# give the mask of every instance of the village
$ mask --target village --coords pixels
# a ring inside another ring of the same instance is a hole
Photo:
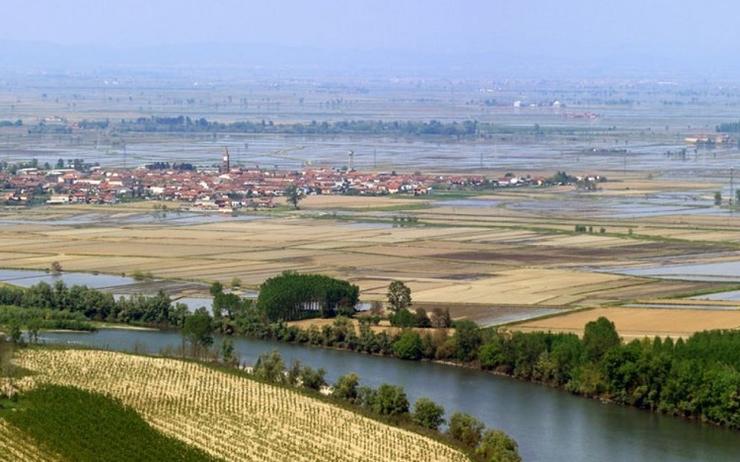
[[[114,204],[127,201],[152,199],[192,203],[191,209],[229,212],[245,208],[257,209],[275,207],[277,198],[285,195],[285,189],[293,184],[300,195],[361,195],[372,196],[395,195],[424,196],[435,190],[475,190],[576,183],[587,189],[606,179],[601,176],[571,177],[562,172],[548,178],[539,176],[519,176],[509,173],[497,178],[488,178],[482,175],[455,175],[385,172],[361,172],[351,168],[312,167],[299,170],[272,170],[231,165],[228,151],[226,150],[218,167],[196,168],[192,164],[164,163],[159,162],[131,169],[105,168],[98,165],[90,165],[78,160],[67,165],[61,160],[55,167],[38,165],[15,169],[6,168],[0,171],[0,201],[7,205]]]

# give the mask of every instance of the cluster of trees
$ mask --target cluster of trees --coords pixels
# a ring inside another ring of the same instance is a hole
[[[310,274],[301,274],[294,272],[286,272],[278,276],[266,280],[261,286],[257,306],[261,313],[270,321],[286,321],[318,316],[325,317],[331,317],[337,314],[351,315],[359,299],[359,288],[345,281],[322,275]]]
[[[0,128],[9,127],[20,127],[24,124],[23,123],[21,119],[18,119],[14,121],[8,120],[0,120]]]
[[[732,122],[722,123],[716,126],[716,131],[722,133],[740,133],[740,121]]]
[[[428,431],[438,432],[446,422],[444,408],[430,399],[423,397],[418,399],[411,408],[407,395],[403,387],[387,384],[383,384],[376,388],[360,385],[360,379],[357,374],[351,373],[341,376],[331,388],[325,378],[325,371],[321,369],[316,370],[295,361],[290,367],[286,367],[280,354],[275,351],[261,354],[251,373],[260,380],[317,391],[328,390],[333,398],[361,408],[366,411],[398,424],[413,424]],[[458,412],[452,415],[445,435],[458,444],[473,452],[478,461],[516,462],[521,460],[517,451],[517,443],[503,432],[496,430],[486,430],[483,423],[469,414]]]
[[[112,294],[83,286],[76,285],[68,287],[60,280],[51,285],[42,282],[28,288],[8,286],[0,286],[0,305],[8,305],[26,308],[38,308],[82,314],[86,319],[91,320],[153,325],[165,327],[182,327],[188,312],[187,306],[183,304],[173,304],[168,296],[162,292],[152,296],[135,295],[130,297],[121,297],[116,300]]]
[[[532,381],[546,383],[578,394],[669,414],[693,418],[733,428],[740,429],[740,331],[714,331],[698,333],[686,340],[656,339],[636,340],[623,344],[612,322],[605,318],[587,323],[583,339],[573,334],[504,332],[480,328],[471,321],[455,321],[452,336],[445,329],[427,333],[406,329],[397,334],[373,332],[368,321],[361,321],[358,334],[353,324],[347,318],[337,318],[332,325],[302,329],[280,323],[252,325],[244,332],[264,338],[351,350],[364,353],[394,356],[402,359],[451,361]]]

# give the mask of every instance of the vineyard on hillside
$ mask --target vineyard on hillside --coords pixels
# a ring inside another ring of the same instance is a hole
[[[0,462],[61,462],[62,458],[54,454],[39,447],[37,443],[29,436],[12,426],[8,424],[0,417]]]
[[[442,443],[406,430],[390,426],[355,413],[288,389],[259,382],[233,374],[217,371],[197,363],[100,351],[39,349],[22,351],[16,361],[23,367],[38,373],[36,381],[73,386],[110,395],[134,409],[155,428],[225,460],[256,461],[339,462],[343,461],[382,462],[388,461],[437,462],[447,461],[461,462],[470,460],[464,454]],[[0,424],[0,442],[4,440],[8,430]]]

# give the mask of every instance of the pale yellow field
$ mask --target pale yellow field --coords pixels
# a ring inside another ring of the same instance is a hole
[[[111,352],[72,350],[27,350],[20,353],[17,361],[21,366],[38,373],[35,381],[75,386],[115,397],[136,410],[154,427],[226,461],[280,461],[313,462],[317,460],[375,462],[397,461],[420,462],[469,461],[464,454],[432,439],[373,420],[288,389],[253,381],[247,378],[217,371],[196,363],[160,358],[143,357]],[[4,434],[0,420],[0,437]]]
[[[524,322],[511,327],[511,329],[530,332],[537,331],[569,332],[582,335],[585,324],[603,316],[614,322],[618,332],[624,338],[635,338],[659,336],[682,337],[687,337],[696,332],[715,329],[740,329],[740,310],[730,311],[690,309],[623,308],[595,308],[566,314],[559,316]]]

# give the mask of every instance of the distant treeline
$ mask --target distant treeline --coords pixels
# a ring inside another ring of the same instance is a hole
[[[83,129],[110,129],[122,132],[167,132],[224,133],[322,135],[353,135],[418,136],[470,137],[513,134],[543,135],[547,133],[570,134],[594,129],[586,127],[542,127],[537,124],[530,126],[507,126],[472,120],[445,122],[435,120],[425,121],[400,121],[350,120],[330,122],[313,121],[306,123],[276,123],[270,120],[250,121],[241,121],[226,123],[208,120],[204,118],[192,118],[187,116],[165,117],[152,116],[148,118],[143,117],[129,120],[123,119],[117,122],[83,120],[77,125]]]
[[[68,287],[60,280],[53,285],[42,282],[28,288],[9,286],[0,286],[0,305],[6,305],[27,308],[69,312],[73,314],[70,320],[82,321],[89,320],[155,325],[166,327],[181,327],[188,312],[187,306],[183,304],[172,304],[170,298],[162,292],[152,296],[137,295],[115,299],[113,294],[79,285]],[[22,322],[24,318],[17,319]]]
[[[716,131],[722,133],[740,133],[740,121],[732,122],[722,123],[716,126]]]

